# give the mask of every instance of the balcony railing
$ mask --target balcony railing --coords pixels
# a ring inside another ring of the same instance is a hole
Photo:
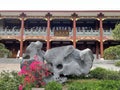
[[[33,30],[35,29],[25,29],[24,31],[24,35],[29,36],[27,35],[33,36],[37,36],[41,35],[42,36],[46,36],[47,35],[47,31],[46,29],[42,30],[44,29],[41,30],[39,29]],[[76,35],[79,36],[99,36],[100,34],[100,30],[76,30]],[[20,29],[0,29],[0,35],[20,35]],[[103,35],[106,36],[111,36],[112,32],[112,30],[103,30]],[[68,35],[66,36],[73,36],[73,30],[68,30]],[[50,30],[50,36],[54,36],[55,35],[55,31],[54,30]]]
[[[2,29],[4,30],[0,30],[0,35],[20,35],[20,30],[18,29]]]
[[[98,36],[99,34],[99,30],[77,30],[77,31],[76,35],[79,36]]]
[[[106,36],[111,36],[112,34],[112,30],[111,29],[109,30],[104,30],[103,35]]]
[[[30,29],[25,29],[24,32],[25,35],[29,35],[36,36],[43,35],[43,36],[47,35],[46,29],[44,30],[34,30],[32,29],[28,30]]]
[[[100,30],[77,30],[76,35],[79,36],[99,36],[100,34]],[[111,36],[112,34],[112,30],[103,30],[103,35],[106,36]]]

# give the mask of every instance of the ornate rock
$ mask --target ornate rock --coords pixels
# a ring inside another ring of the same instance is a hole
[[[35,41],[37,42],[31,42],[29,46],[28,44],[28,48],[27,46],[25,53],[23,55],[23,59],[21,63],[21,68],[23,65],[23,64],[25,61],[30,64],[34,59],[35,55],[37,55],[39,61],[40,59],[43,63],[44,61],[44,55],[45,53],[42,49],[41,51],[43,44],[39,41]]]
[[[24,55],[25,57],[25,55],[29,55],[30,57],[29,61],[33,60],[34,55],[38,55],[39,56],[39,60],[43,60],[45,59],[48,65],[50,70],[53,74],[48,78],[45,79],[46,82],[48,82],[52,80],[57,81],[61,83],[65,82],[67,80],[67,76],[72,75],[77,75],[77,76],[81,75],[85,74],[84,75],[88,74],[92,66],[93,62],[94,59],[93,54],[91,50],[87,48],[88,49],[80,50],[76,49],[71,45],[59,47],[53,48],[48,50],[44,53],[41,49],[42,47],[42,43],[38,41],[37,42],[33,42],[27,47],[26,52]]]
[[[53,74],[53,77],[55,81],[58,81],[62,83],[63,82],[65,82],[66,78],[66,76],[71,75],[75,75],[79,76],[79,75],[83,74],[85,75],[89,73],[90,69],[92,66],[93,60],[94,58],[91,50],[89,49],[81,50],[83,51],[74,48],[74,47],[70,45],[68,46],[64,46],[55,48],[48,50],[45,54],[45,59],[50,66],[51,64],[51,70]]]

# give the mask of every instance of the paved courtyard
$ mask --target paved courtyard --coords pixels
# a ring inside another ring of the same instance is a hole
[[[120,67],[117,67],[114,65],[116,61],[117,62],[119,60],[101,60],[97,59],[99,60],[94,60],[92,69],[96,68],[97,67],[101,67],[107,69],[116,71],[120,71]]]
[[[20,71],[20,64],[21,60],[19,59],[14,59],[16,58],[9,59],[1,58],[0,61],[0,72],[4,70],[7,71],[14,71],[12,70],[16,71]],[[114,65],[115,61],[111,60],[107,61],[109,60],[94,60],[92,68],[93,69],[97,67],[101,67],[111,70],[115,70],[120,71],[120,67],[117,67]]]
[[[18,59],[12,59],[14,58],[10,59],[1,58],[0,61],[0,72],[4,70],[5,71],[20,71],[20,60]]]

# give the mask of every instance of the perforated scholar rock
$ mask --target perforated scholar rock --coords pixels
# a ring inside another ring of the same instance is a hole
[[[81,75],[85,74],[84,75],[88,74],[92,66],[94,58],[93,55],[92,51],[89,49],[80,50],[76,49],[71,45],[67,45],[69,46],[65,46],[53,48],[46,51],[44,55],[44,58],[46,61],[50,70],[53,74],[49,78],[45,78],[46,83],[47,82],[54,81],[52,80],[57,81],[61,83],[66,82],[67,78],[67,76],[72,75],[77,75],[77,76]],[[35,41],[34,43],[36,43]],[[31,48],[33,48],[32,46]],[[37,55],[39,55],[38,53]],[[39,57],[41,57],[40,55]]]
[[[69,45],[70,46],[64,46],[55,48],[48,50],[45,54],[45,59],[47,62],[51,67],[51,72],[53,73],[53,77],[52,78],[56,81],[60,82],[61,83],[66,81],[67,79],[67,77],[65,76],[71,75],[75,75],[80,76],[78,75],[84,74],[84,75],[88,74],[91,67],[92,67],[93,61],[94,58],[92,53],[90,49],[86,49],[81,51],[77,49],[76,50],[73,46]]]

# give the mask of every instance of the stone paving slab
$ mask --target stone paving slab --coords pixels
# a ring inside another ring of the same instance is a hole
[[[9,72],[14,71],[20,71],[20,64],[6,64],[2,63],[1,65],[0,63],[0,72],[5,71],[11,71]]]
[[[21,60],[20,59],[12,58],[0,58],[0,72],[5,71],[20,71],[20,64]]]
[[[22,61],[20,59],[16,58],[0,58],[0,65],[1,63],[10,64],[18,64]]]
[[[115,62],[120,61],[118,60],[94,60],[92,68],[93,69],[97,67],[101,67],[109,70],[120,71],[120,67],[115,66]]]

